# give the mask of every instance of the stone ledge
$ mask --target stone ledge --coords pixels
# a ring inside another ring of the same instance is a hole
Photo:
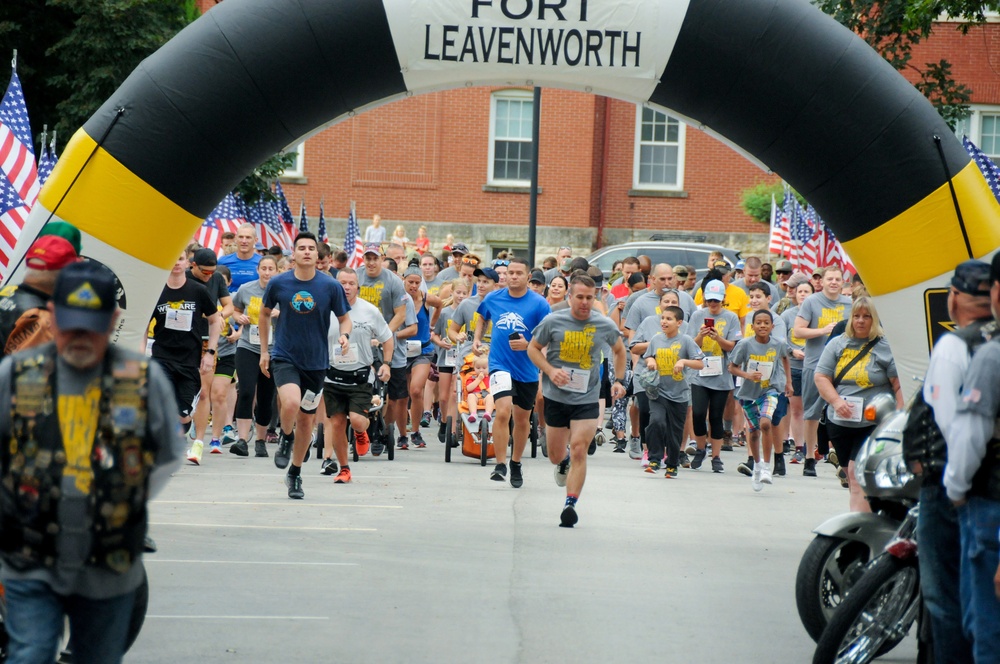
[[[627,196],[634,197],[670,198],[687,198],[689,194],[685,191],[651,190],[646,189],[630,189]]]
[[[530,187],[514,186],[505,186],[484,184],[482,187],[482,191],[490,193],[502,193],[525,194],[530,194]],[[537,192],[540,196],[543,192],[543,188],[539,186]]]

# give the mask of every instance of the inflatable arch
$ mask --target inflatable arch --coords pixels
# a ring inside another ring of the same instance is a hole
[[[228,0],[211,9],[144,62],[71,140],[32,212],[15,253],[17,258],[49,217],[73,222],[84,234],[84,253],[114,268],[122,282],[128,307],[116,340],[138,346],[167,272],[204,217],[251,169],[276,152],[323,127],[379,104],[422,92],[466,86],[505,84],[567,88],[656,106],[732,142],[788,181],[814,205],[844,244],[874,295],[894,347],[901,376],[922,374],[928,352],[924,291],[947,283],[946,275],[963,259],[990,256],[1000,244],[999,206],[976,166],[930,104],[864,42],[804,0]],[[953,191],[965,220],[959,224]]]

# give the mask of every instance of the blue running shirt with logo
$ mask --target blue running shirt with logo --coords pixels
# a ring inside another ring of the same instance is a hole
[[[487,295],[479,305],[477,312],[484,320],[492,322],[492,338],[490,343],[489,364],[490,373],[497,371],[508,371],[512,379],[519,382],[536,382],[538,378],[538,370],[529,358],[526,351],[514,351],[510,349],[509,336],[516,332],[530,342],[533,330],[551,311],[549,304],[541,295],[529,290],[519,297],[512,297],[505,288]]]
[[[327,274],[318,273],[310,281],[302,281],[296,278],[293,270],[271,277],[263,296],[263,307],[272,309],[278,306],[280,310],[280,323],[272,326],[274,344],[271,353],[272,358],[286,360],[301,370],[309,371],[324,370],[329,366],[329,350],[327,336],[332,314],[337,317],[347,314],[350,309],[342,286]]]

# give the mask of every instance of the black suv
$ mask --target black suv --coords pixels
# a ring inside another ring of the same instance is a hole
[[[608,278],[615,262],[630,256],[647,255],[653,264],[666,263],[672,266],[679,265],[693,265],[698,271],[698,279],[702,278],[707,272],[707,265],[709,254],[714,251],[720,251],[731,265],[735,265],[741,255],[739,251],[713,244],[671,241],[638,241],[601,248],[586,258],[588,262],[599,267]]]

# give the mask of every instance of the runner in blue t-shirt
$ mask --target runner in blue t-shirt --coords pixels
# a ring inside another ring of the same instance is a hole
[[[259,318],[260,354],[260,368],[265,376],[273,375],[280,402],[281,437],[274,458],[276,467],[284,469],[291,463],[286,479],[289,497],[300,499],[304,496],[300,473],[307,451],[316,408],[321,398],[329,359],[328,334],[331,314],[338,318],[341,333],[339,342],[345,355],[349,352],[349,337],[352,326],[348,313],[350,309],[342,286],[330,276],[316,272],[318,242],[313,234],[304,232],[296,237],[293,256],[294,270],[273,277],[266,286]],[[276,326],[273,349],[268,347],[271,330],[271,313],[274,308],[279,308],[281,323]],[[297,445],[294,434],[296,427],[303,434]]]
[[[256,232],[252,224],[247,223],[239,227],[236,235],[237,253],[225,255],[218,259],[218,264],[229,268],[231,275],[231,282],[229,286],[229,292],[234,295],[243,284],[258,280],[257,267],[261,257],[253,251],[257,241]]]
[[[493,440],[497,463],[490,479],[505,482],[507,470],[505,462],[509,436],[509,422],[513,412],[514,421],[514,442],[511,457],[511,485],[518,489],[523,483],[520,460],[529,436],[530,416],[538,390],[538,370],[526,353],[531,337],[532,331],[552,309],[543,297],[527,288],[530,265],[523,259],[515,258],[510,261],[507,274],[507,287],[487,295],[477,308],[477,315],[492,323],[492,336],[489,348],[490,391],[494,398],[496,415],[493,431]],[[476,325],[473,352],[479,355],[484,325]]]

